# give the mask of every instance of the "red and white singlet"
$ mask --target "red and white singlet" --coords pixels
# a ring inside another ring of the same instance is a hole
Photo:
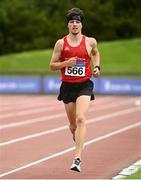
[[[83,82],[89,79],[92,75],[91,65],[90,62],[90,58],[87,51],[86,46],[86,38],[83,34],[81,42],[78,46],[74,47],[71,46],[67,41],[67,37],[66,35],[63,39],[64,41],[63,50],[61,56],[61,61],[67,61],[69,58],[74,57],[78,57],[78,59],[74,67],[66,67],[62,69],[61,68],[62,81],[67,82],[75,83],[79,82]]]

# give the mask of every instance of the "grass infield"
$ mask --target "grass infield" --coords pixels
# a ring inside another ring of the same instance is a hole
[[[141,170],[140,168],[137,172],[131,175],[126,177],[124,180],[129,180],[127,179],[134,180],[141,180]]]

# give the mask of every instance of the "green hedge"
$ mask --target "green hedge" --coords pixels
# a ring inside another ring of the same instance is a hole
[[[0,54],[4,54],[14,52],[18,52],[27,50],[53,48],[55,41],[65,35],[67,31],[65,16],[67,10],[73,7],[78,7],[85,11],[84,31],[85,35],[95,37],[98,41],[137,37],[141,36],[141,0],[94,0],[89,2],[85,0],[47,0],[1,0],[0,3]]]

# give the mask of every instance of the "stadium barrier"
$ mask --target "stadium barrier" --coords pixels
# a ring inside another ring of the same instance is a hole
[[[0,72],[0,94],[51,94],[55,94],[59,92],[59,89],[61,82],[59,75],[56,72],[56,74],[48,72]],[[94,83],[94,92],[100,94],[124,94],[141,95],[141,73],[102,73],[101,77],[99,78],[91,78]]]

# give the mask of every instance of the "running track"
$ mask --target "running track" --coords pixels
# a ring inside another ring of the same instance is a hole
[[[69,170],[70,165],[71,165],[74,153],[74,144],[71,133],[69,131],[67,118],[64,109],[63,103],[56,100],[56,96],[48,96],[42,95],[38,96],[34,95],[1,95],[0,98],[0,155],[0,178],[3,179],[109,179],[116,175],[119,172],[141,158],[141,104],[140,106],[141,97],[133,96],[96,96],[96,100],[92,102],[87,117],[87,136],[84,149],[82,163],[82,172],[80,173],[74,172]]]

